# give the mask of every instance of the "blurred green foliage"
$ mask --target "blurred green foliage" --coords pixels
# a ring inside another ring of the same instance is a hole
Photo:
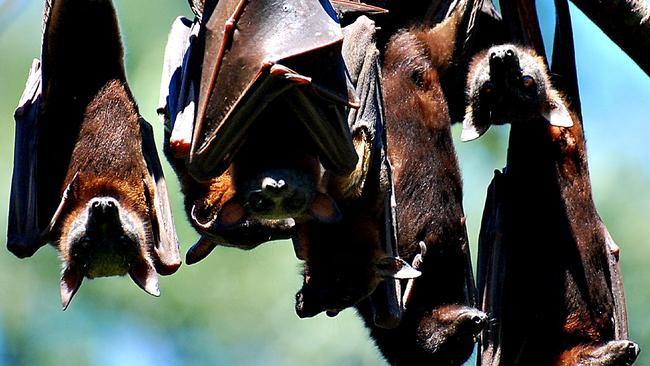
[[[149,297],[126,277],[85,281],[66,313],[60,310],[58,285],[60,266],[55,249],[48,247],[41,250],[32,258],[20,261],[4,249],[0,257],[0,365],[375,365],[384,363],[360,321],[351,309],[332,319],[323,315],[309,320],[299,320],[293,310],[294,295],[301,285],[300,266],[288,242],[267,243],[251,252],[218,247],[205,261],[193,266],[183,266],[175,275],[161,279],[162,297]],[[595,198],[602,217],[620,246],[632,338],[643,346],[650,343],[650,316],[647,311],[650,295],[647,282],[650,277],[650,165],[649,130],[650,80],[592,25],[581,16],[575,26],[578,51],[578,63]],[[13,111],[22,91],[31,60],[39,56],[42,3],[36,1],[5,2],[0,0],[0,154],[0,235],[4,238],[13,152]],[[190,13],[185,1],[121,1],[116,1],[124,40],[129,82],[144,117],[154,125],[159,146],[162,128],[155,113],[163,54],[167,33],[175,16]],[[474,256],[485,191],[494,170],[504,165],[507,128],[494,128],[478,142],[458,146],[465,184],[465,201],[470,237]],[[177,228],[184,253],[197,237],[185,218],[176,178],[166,164]],[[546,3],[540,9],[546,34],[552,27],[552,8]],[[649,352],[641,354],[638,365],[650,364]],[[456,125],[454,135],[460,135]]]

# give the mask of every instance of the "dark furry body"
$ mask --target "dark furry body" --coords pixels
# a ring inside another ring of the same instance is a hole
[[[638,352],[636,345],[626,340],[614,342],[627,337],[624,301],[612,242],[594,206],[589,179],[585,143],[581,121],[572,113],[573,127],[563,128],[552,126],[540,115],[513,122],[509,141],[507,165],[503,172],[497,172],[490,186],[483,218],[479,246],[479,288],[484,310],[495,319],[484,332],[482,343],[482,365],[627,365],[632,363]],[[548,95],[557,93],[548,86]],[[546,69],[539,58],[540,70]],[[516,52],[529,52],[518,48]]]
[[[419,252],[418,242],[424,241],[428,249],[420,269],[422,276],[415,280],[414,290],[399,327],[392,330],[381,329],[373,325],[369,302],[363,302],[358,308],[383,354],[391,364],[402,365],[418,364],[461,365],[472,352],[475,335],[483,326],[484,315],[472,307],[475,296],[462,203],[462,183],[450,131],[451,124],[447,102],[442,89],[440,79],[450,65],[459,18],[457,14],[432,30],[414,29],[400,32],[389,41],[384,58],[383,80],[386,109],[388,152],[392,164],[397,204],[398,238],[400,256],[410,263]]]

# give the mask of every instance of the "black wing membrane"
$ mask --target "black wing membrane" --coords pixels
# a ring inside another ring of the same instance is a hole
[[[345,107],[358,105],[347,79],[341,53],[342,35],[335,11],[328,2],[286,0],[282,2],[227,0],[217,2],[212,12],[203,14],[203,33],[204,47],[196,119],[188,166],[190,172],[197,180],[205,180],[219,175],[227,168],[256,116],[275,98],[285,97],[316,145],[323,165],[338,174],[350,173],[356,165],[356,157],[345,118]]]

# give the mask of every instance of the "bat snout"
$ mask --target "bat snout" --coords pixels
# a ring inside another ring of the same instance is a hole
[[[463,328],[467,333],[475,336],[479,334],[486,325],[488,319],[486,314],[476,309],[468,309],[468,310],[460,314],[458,318],[459,327]]]
[[[95,197],[86,203],[85,210],[70,222],[63,235],[65,244],[61,250],[66,250],[71,261],[84,268],[83,273],[88,278],[104,277],[118,275],[124,275],[128,270],[131,262],[140,256],[140,234],[138,228],[143,224],[138,218],[122,208],[117,200],[111,197]]]
[[[324,310],[320,305],[319,307],[314,299],[310,299],[309,293],[304,288],[296,294],[296,298],[295,309],[297,315],[301,318],[310,318],[316,316]]]
[[[88,204],[89,216],[89,221],[105,222],[108,221],[115,222],[115,221],[119,222],[119,204],[117,200],[111,197],[96,197],[91,200]]]
[[[282,196],[286,192],[288,187],[286,181],[283,179],[275,179],[271,177],[265,177],[262,181],[261,187],[263,192],[270,196]]]
[[[521,73],[521,68],[518,56],[513,47],[505,45],[507,46],[494,47],[490,52],[489,59],[490,75],[491,79],[497,81],[501,80],[506,81],[514,78],[518,78]]]

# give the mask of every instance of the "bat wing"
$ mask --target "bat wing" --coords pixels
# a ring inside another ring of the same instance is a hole
[[[361,15],[353,24],[344,28],[345,39],[342,52],[352,82],[356,87],[356,92],[359,97],[360,105],[358,109],[351,109],[348,116],[348,122],[354,141],[362,141],[366,146],[362,150],[370,150],[369,153],[360,153],[361,161],[352,175],[358,177],[356,184],[358,191],[363,191],[366,182],[376,182],[379,187],[371,187],[368,191],[383,197],[382,231],[379,236],[382,240],[381,247],[387,257],[398,257],[397,228],[394,191],[391,168],[386,148],[385,120],[379,61],[379,52],[375,45],[375,23],[366,17]],[[380,283],[370,297],[370,301],[376,325],[383,328],[393,328],[399,325],[402,317],[402,301],[400,280],[394,279],[386,279]],[[373,174],[379,177],[368,177]]]
[[[577,76],[572,27],[567,0],[555,0],[556,10],[556,24],[552,60],[552,73],[553,83],[557,89],[562,91],[569,103],[572,110],[578,114],[580,120],[582,121],[582,116]],[[618,258],[618,246],[614,241],[600,217],[594,218],[599,224],[600,235],[595,237],[603,239],[607,258],[609,277],[606,281],[610,288],[613,300],[613,308],[615,339],[620,340],[628,340],[629,334],[624,291]],[[598,216],[594,209],[593,215]],[[580,196],[576,194],[569,197]],[[603,244],[602,240],[599,244]]]
[[[626,305],[622,277],[619,264],[618,256],[615,252],[614,248],[618,249],[617,245],[612,238],[605,225],[601,223],[601,230],[607,244],[607,261],[609,268],[609,282],[614,302],[614,317],[615,339],[620,340],[625,340],[629,339],[628,322],[627,318]]]
[[[479,341],[480,351],[479,349],[480,366],[495,366],[501,364],[501,325],[498,321],[501,317],[503,294],[503,281],[505,277],[506,254],[500,240],[501,236],[500,209],[501,203],[498,190],[504,189],[504,178],[500,171],[495,171],[495,175],[489,187],[481,224],[481,229],[479,237],[478,264],[477,269],[479,300],[481,310],[497,321],[490,321],[483,332]]]
[[[13,172],[10,199],[8,227],[7,232],[8,236],[7,247],[15,255],[22,258],[31,256],[42,246],[46,243],[43,233],[49,223],[40,219],[38,201],[37,149],[38,133],[38,117],[41,98],[41,65],[39,60],[34,60],[29,75],[25,90],[14,115],[16,123]]]
[[[351,0],[330,0],[331,3],[337,14],[338,18],[341,22],[342,25],[352,24],[359,16],[364,15],[376,19],[375,17],[389,14],[387,10],[380,7],[359,2]]]
[[[314,141],[324,166],[340,174],[349,172],[355,168],[356,157],[345,118],[344,107],[357,104],[346,76],[345,67],[340,55],[342,35],[335,13],[328,2],[285,0],[279,2],[261,1],[221,0],[208,17],[204,14],[204,27],[201,35],[204,45],[196,118],[188,166],[191,174],[200,181],[219,175],[225,170],[257,115],[274,99],[284,95],[291,104],[290,108],[301,120]]]
[[[178,240],[173,222],[166,184],[160,162],[157,154],[152,127],[142,118],[140,122],[142,139],[142,149],[149,176],[145,177],[145,183],[148,189],[150,202],[153,209],[152,225],[154,228],[155,241],[157,245],[153,246],[155,263],[157,272],[163,275],[173,274],[181,264]]]

